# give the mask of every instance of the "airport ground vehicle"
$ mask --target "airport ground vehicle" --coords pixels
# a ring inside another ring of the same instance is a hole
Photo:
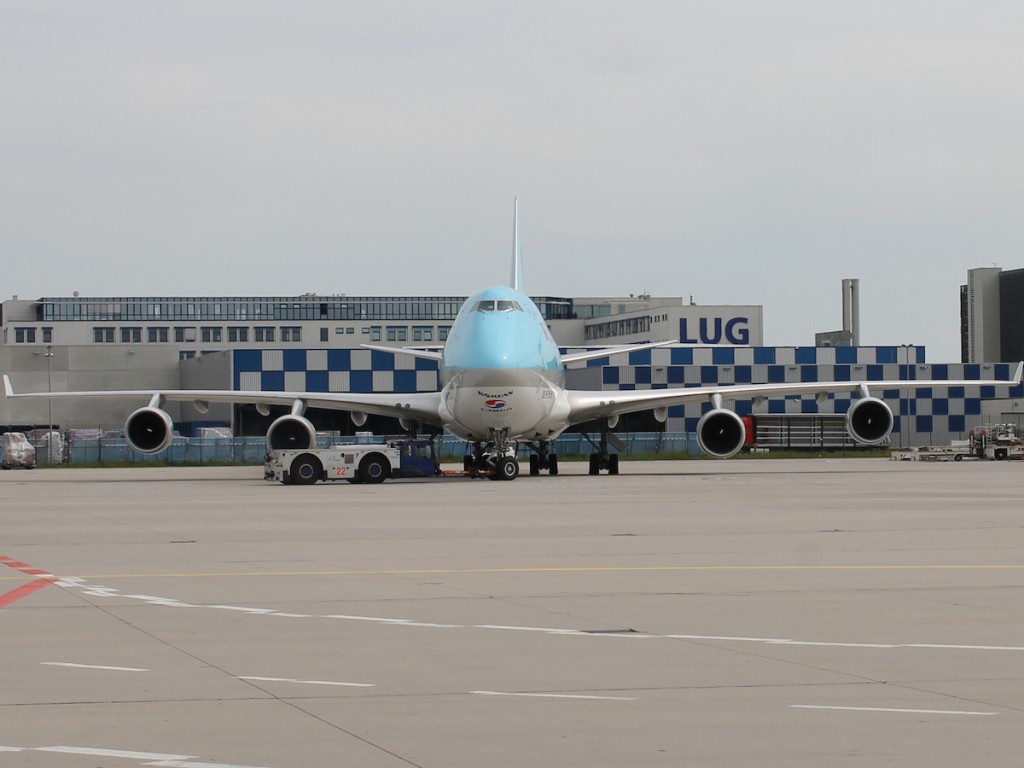
[[[970,440],[973,451],[979,458],[991,460],[1024,460],[1024,439],[1020,436],[1016,423],[990,425],[981,429],[976,434],[973,430],[970,435]]]
[[[1012,460],[1024,460],[1024,438],[1020,434],[1017,424],[996,424],[984,427],[976,431],[971,429],[968,440],[954,440],[949,446],[930,446],[894,449],[892,456],[895,460],[947,461],[960,461],[968,459],[997,461]]]
[[[34,448],[29,442],[24,434],[20,432],[8,432],[3,435],[2,450],[2,469],[19,468],[34,469],[36,465],[36,453]]]
[[[283,449],[269,451],[265,463],[265,479],[286,484],[312,484],[320,480],[345,480],[351,483],[379,483],[389,478],[410,477],[433,477],[441,474],[433,443],[425,439],[408,439],[385,444],[363,445],[340,445],[327,448]]]

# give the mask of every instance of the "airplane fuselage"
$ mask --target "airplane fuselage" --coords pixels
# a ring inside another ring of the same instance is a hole
[[[550,439],[565,429],[568,406],[564,392],[565,375],[558,348],[540,312],[532,301],[522,293],[507,287],[495,286],[479,292],[466,301],[452,325],[441,359],[442,395],[440,415],[447,429],[461,438],[473,441],[487,441],[499,434],[508,439]]]

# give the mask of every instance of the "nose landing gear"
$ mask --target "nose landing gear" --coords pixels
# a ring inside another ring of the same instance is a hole
[[[507,439],[507,430],[494,430],[491,434],[491,440],[486,443],[477,442],[473,444],[473,450],[464,457],[464,471],[474,476],[485,476],[493,480],[515,480],[519,475],[519,465],[516,459],[518,444]]]

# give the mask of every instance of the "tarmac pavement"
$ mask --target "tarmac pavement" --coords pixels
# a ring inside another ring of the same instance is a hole
[[[0,473],[0,767],[158,766],[275,768],[420,766],[424,768],[531,766],[1018,766],[1024,735],[1024,464],[1003,462],[915,463],[868,459],[623,462],[620,477],[588,477],[585,464],[562,463],[562,474],[498,482],[458,478],[294,487],[264,482],[261,468],[41,469]]]

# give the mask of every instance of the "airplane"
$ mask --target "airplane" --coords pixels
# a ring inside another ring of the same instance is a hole
[[[214,403],[248,403],[266,416],[271,405],[290,407],[290,412],[271,423],[266,436],[268,450],[316,448],[316,429],[304,415],[308,407],[349,411],[354,425],[363,426],[370,414],[397,418],[403,428],[413,434],[420,428],[441,428],[470,443],[463,465],[466,472],[501,480],[516,480],[520,471],[517,455],[520,442],[530,448],[529,474],[558,475],[558,455],[551,450],[553,440],[571,426],[597,420],[601,438],[590,460],[590,474],[618,474],[618,455],[609,452],[608,444],[622,448],[612,432],[623,414],[650,410],[658,421],[665,422],[670,406],[698,402],[711,404],[696,426],[698,446],[704,453],[717,458],[730,458],[744,446],[747,429],[737,412],[725,406],[725,400],[849,392],[857,396],[846,414],[847,432],[861,444],[881,444],[895,425],[892,411],[884,401],[871,395],[871,390],[933,388],[1019,384],[1024,376],[1024,361],[1018,365],[1013,380],[967,380],[859,381],[724,385],[651,390],[589,391],[565,389],[566,364],[673,344],[671,340],[561,353],[535,303],[522,292],[523,272],[519,243],[518,199],[514,208],[512,269],[508,285],[493,285],[469,297],[459,310],[442,349],[361,345],[368,348],[438,361],[442,389],[427,393],[359,393],[198,390],[149,390],[15,393],[8,376],[3,376],[7,398],[81,398],[148,399],[148,404],[129,414],[124,429],[127,442],[141,453],[159,453],[170,445],[175,425],[163,406],[167,401],[190,402],[202,414]]]

